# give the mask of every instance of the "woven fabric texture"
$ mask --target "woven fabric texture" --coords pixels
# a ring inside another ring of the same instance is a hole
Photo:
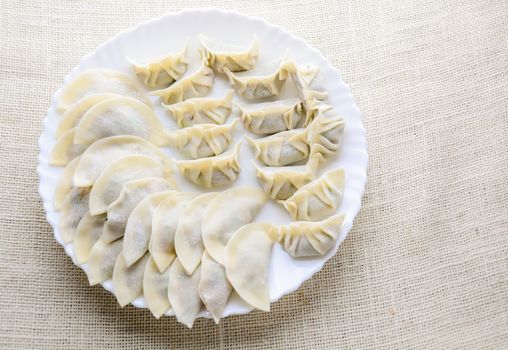
[[[505,0],[440,0],[248,1],[150,1],[146,0],[82,1],[0,1],[0,349],[122,349],[135,348],[166,349],[410,349],[507,349],[508,345],[508,4]],[[337,67],[352,90],[363,116],[368,138],[370,160],[368,184],[361,211],[348,238],[324,268],[298,290],[272,305],[272,312],[230,317],[217,326],[210,320],[199,319],[191,331],[170,318],[156,320],[145,310],[118,306],[113,296],[100,287],[89,287],[83,272],[74,265],[54,239],[38,196],[36,168],[38,152],[37,142],[52,94],[80,58],[117,33],[140,22],[191,6],[216,6],[262,17],[307,40]]]

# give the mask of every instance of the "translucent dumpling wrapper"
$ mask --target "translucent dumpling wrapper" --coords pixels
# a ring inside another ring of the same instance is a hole
[[[71,190],[73,186],[73,177],[81,157],[77,157],[70,161],[66,166],[61,174],[56,186],[53,199],[54,203],[55,210],[60,210],[65,197]]]
[[[57,96],[57,109],[61,112],[65,111],[81,99],[93,95],[107,93],[111,93],[134,98],[151,107],[151,103],[142,86],[137,81],[126,74],[117,71],[104,69],[92,69],[79,74],[64,86]]]
[[[159,318],[169,310],[171,306],[169,302],[168,294],[169,274],[169,267],[161,273],[152,257],[150,257],[145,268],[143,280],[143,294],[148,307],[152,314],[157,318]]]
[[[201,263],[201,276],[198,288],[199,294],[206,308],[211,314],[216,324],[218,324],[220,319],[222,316],[232,291],[232,287],[227,278],[224,266],[223,266],[214,260],[205,252],[203,255]]]
[[[311,113],[315,114],[315,117],[309,126],[308,126],[307,139],[308,144],[311,145],[311,156],[320,156],[323,160],[337,153],[340,149],[342,142],[343,134],[345,126],[345,122],[343,118],[336,114],[332,107],[319,101],[312,102]]]
[[[306,166],[283,167],[279,168],[262,168],[255,165],[256,171],[256,176],[259,184],[268,195],[271,198],[275,200],[284,200],[290,197],[300,188],[314,179],[316,175],[319,162],[316,158],[315,160],[309,160]]]
[[[344,188],[345,177],[343,169],[334,169],[327,172],[319,178],[312,181],[299,189],[290,197],[285,201],[279,201],[287,210],[294,220],[311,221],[315,221],[323,219],[334,213],[340,204],[342,200]]]
[[[294,129],[297,127],[302,119],[302,102],[298,99],[293,98],[278,101],[268,102],[251,105],[237,105],[241,112],[241,118],[247,130],[258,135],[266,135]]]
[[[86,149],[86,145],[74,144],[74,140],[76,132],[76,127],[64,133],[56,142],[51,152],[49,161],[50,165],[60,166],[64,166],[74,159],[82,154]]]
[[[140,179],[126,182],[123,186],[119,196],[115,201],[108,206],[107,213],[108,220],[105,224],[101,239],[106,242],[111,242],[123,236],[125,231],[128,219],[131,213],[139,202],[151,194],[168,190],[173,189],[173,186],[164,179],[155,177],[147,177]]]
[[[231,152],[228,152],[218,156],[194,160],[176,161],[177,165],[184,176],[197,185],[206,188],[215,188],[227,186],[236,180],[241,170],[239,161],[238,160],[241,145],[241,141],[239,141]]]
[[[279,226],[277,230],[278,239],[285,251],[295,258],[321,256],[327,253],[335,244],[340,233],[342,224],[344,220],[344,215],[334,215],[320,222],[304,221],[296,221],[289,224]]]
[[[85,188],[73,188],[66,196],[62,204],[59,220],[59,229],[62,240],[66,243],[72,242],[75,236],[76,230],[81,219],[88,211],[88,205],[91,188],[87,187]]]
[[[94,245],[89,255],[87,274],[90,285],[94,285],[112,278],[114,266],[118,256],[122,250],[123,240],[119,239],[113,242],[106,243],[99,239]]]
[[[127,135],[138,136],[147,140],[158,146],[163,146],[168,144],[167,133],[162,123],[152,110],[144,104],[135,99],[127,97],[117,97],[103,101],[90,108],[80,121],[76,128],[74,143],[81,145],[89,145],[96,141],[110,136]]]
[[[149,254],[146,254],[140,259],[130,266],[127,266],[123,254],[119,254],[115,263],[112,279],[113,280],[114,294],[121,307],[125,306],[141,295],[143,288],[143,279],[145,268],[149,258]]]
[[[130,58],[134,71],[138,77],[144,84],[150,88],[163,88],[173,84],[176,80],[180,79],[187,70],[188,66],[188,61],[186,57],[187,43],[185,43],[184,47],[179,53],[172,53],[153,58],[144,62],[137,62]]]
[[[264,311],[269,311],[270,307],[270,298],[268,284],[268,273],[272,248],[276,240],[276,229],[272,224],[266,223],[251,223],[242,227],[235,232],[225,247],[224,258],[226,275],[235,290],[243,300],[254,307]]]
[[[148,250],[152,229],[153,216],[159,204],[161,203],[170,196],[176,192],[172,190],[168,190],[170,191],[158,192],[150,195],[143,199],[132,211],[128,219],[124,235],[123,252],[127,265],[130,266],[142,257]]]
[[[225,45],[214,41],[201,35],[200,40],[205,49],[205,53],[211,67],[218,73],[223,73],[223,69],[226,68],[233,72],[243,71],[252,69],[255,67],[259,53],[259,41],[256,36],[254,36],[250,45],[248,48],[237,47],[232,45]]]
[[[162,101],[167,104],[171,104],[181,102],[191,98],[204,96],[210,91],[213,85],[213,76],[214,78],[213,70],[208,65],[206,59],[203,59],[201,66],[195,71],[189,75],[182,78],[167,88],[153,91],[151,94],[161,97]]]
[[[106,212],[109,205],[115,201],[119,196],[123,185],[127,182],[147,177],[157,177],[162,178],[174,184],[171,175],[171,169],[167,168],[155,159],[145,156],[127,156],[116,161],[107,167],[101,174],[93,186],[90,195],[89,207],[91,215],[97,215]]]
[[[211,200],[205,212],[201,226],[203,243],[206,250],[211,257],[220,264],[224,265],[224,249],[230,238],[236,230],[244,225],[253,221],[258,212],[265,203],[267,199],[266,195],[261,189],[252,187],[238,187],[224,191]]]
[[[197,125],[170,133],[168,136],[170,141],[171,146],[179,150],[185,156],[195,159],[220,155],[227,150],[233,140],[232,134],[236,126],[236,121],[231,124],[224,125],[206,124]]]
[[[205,97],[191,98],[179,103],[177,103],[168,105],[163,103],[163,106],[174,120],[179,128],[185,128],[200,124],[223,124],[227,119],[231,113],[232,109],[232,99],[234,95],[234,90],[230,89],[225,96],[218,98]]]
[[[116,161],[126,156],[139,155],[147,156],[157,160],[166,167],[171,167],[171,160],[157,147],[148,141],[136,136],[111,136],[97,141],[88,147],[81,157],[73,176],[73,182],[75,186],[81,187],[92,186],[104,169]]]
[[[175,233],[175,251],[187,273],[192,274],[199,264],[203,255],[204,247],[202,240],[202,223],[205,211],[211,200],[217,196],[217,193],[206,193],[193,198],[182,211],[179,219],[177,229]]]
[[[188,204],[198,194],[190,192],[176,192],[172,195],[167,197],[157,208],[153,215],[151,236],[149,244],[149,250],[158,267],[161,272],[167,268],[176,257],[174,241],[179,219],[183,210]]]
[[[95,105],[108,99],[116,97],[121,97],[121,95],[109,93],[102,93],[88,96],[83,98],[74,104],[64,113],[59,121],[57,128],[55,137],[58,138],[60,137],[69,130],[75,128],[79,122],[89,109]]]
[[[82,217],[77,227],[74,242],[74,250],[77,263],[82,264],[87,262],[92,248],[102,234],[103,228],[106,221],[106,215],[91,216],[88,211]]]
[[[268,166],[284,166],[294,164],[306,160],[309,155],[309,147],[307,139],[307,129],[294,129],[296,130],[285,131],[267,137],[255,139],[247,137],[246,138],[254,152],[257,159]]]
[[[168,295],[170,303],[175,313],[177,320],[185,325],[189,328],[191,328],[201,308],[202,304],[198,291],[198,286],[200,279],[200,266],[195,270],[192,275],[188,276],[177,257],[169,269],[169,276]]]

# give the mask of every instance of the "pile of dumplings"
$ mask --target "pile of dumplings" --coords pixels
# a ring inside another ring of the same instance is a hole
[[[152,314],[158,318],[172,309],[179,321],[190,328],[202,309],[206,309],[218,324],[233,291],[254,308],[269,311],[268,269],[273,245],[279,243],[294,259],[324,255],[335,245],[345,216],[336,213],[343,196],[345,176],[342,169],[333,169],[317,177],[320,166],[339,151],[345,123],[325,101],[327,93],[310,87],[318,72],[317,68],[300,66],[285,57],[267,71],[257,66],[259,43],[255,36],[249,48],[223,47],[201,36],[200,66],[191,73],[187,45],[180,52],[152,59],[145,63],[132,62],[133,77],[118,71],[99,69],[85,71],[66,84],[57,97],[57,106],[60,117],[56,130],[56,142],[50,157],[51,165],[64,167],[54,193],[54,206],[59,212],[59,231],[64,243],[73,243],[76,263],[84,266],[91,286],[112,279],[114,294],[122,307],[143,296]],[[244,136],[255,156],[255,173],[260,187],[232,187],[241,170],[239,161],[240,143],[234,144],[232,133],[241,124],[250,136]],[[294,221],[286,226],[253,221],[267,200],[274,200],[283,206]],[[220,98],[205,97],[213,87],[215,74],[222,74],[232,87]],[[169,131],[154,112],[152,102],[148,95],[156,96],[177,128]],[[204,190],[200,192],[178,191],[175,176],[182,176]],[[294,85],[298,93],[295,97],[266,102],[265,98],[278,97],[285,83]],[[163,147],[171,147],[186,159],[177,160],[168,156]],[[233,122],[225,124],[234,110],[236,114]]]

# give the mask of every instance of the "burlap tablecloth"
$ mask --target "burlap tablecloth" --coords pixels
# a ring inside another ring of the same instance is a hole
[[[70,348],[273,349],[406,348],[423,349],[456,348],[507,349],[508,345],[508,7],[506,0],[316,1],[126,1],[0,1],[0,347],[45,349]],[[211,320],[198,320],[191,331],[170,318],[156,320],[145,310],[118,306],[113,296],[99,287],[89,287],[83,271],[74,266],[54,239],[45,218],[37,190],[37,141],[51,96],[82,56],[94,50],[97,45],[132,25],[191,5],[220,6],[263,17],[308,41],[325,55],[342,73],[364,115],[370,154],[369,180],[361,212],[349,237],[323,269],[298,290],[274,304],[270,313],[254,312],[246,316],[229,317],[216,327]]]

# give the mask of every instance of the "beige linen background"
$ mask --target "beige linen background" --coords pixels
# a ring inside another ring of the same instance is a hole
[[[194,349],[340,349],[344,348],[413,349],[461,348],[466,349],[508,349],[508,3],[504,0],[406,0],[276,1],[272,0],[232,1],[55,1],[16,1],[0,0],[0,348],[58,349],[63,348],[96,349],[129,348]],[[120,310],[114,298],[100,287],[88,287],[84,273],[74,266],[53,238],[37,193],[37,142],[50,99],[65,75],[99,44],[134,24],[190,6],[219,6],[262,17],[305,39],[322,52],[342,73],[364,115],[370,154],[369,180],[361,212],[349,237],[323,269],[295,292],[272,305],[271,313],[254,312],[246,316],[229,317],[216,326],[209,320],[198,320],[191,331],[169,318],[155,321],[147,311],[128,307]]]

